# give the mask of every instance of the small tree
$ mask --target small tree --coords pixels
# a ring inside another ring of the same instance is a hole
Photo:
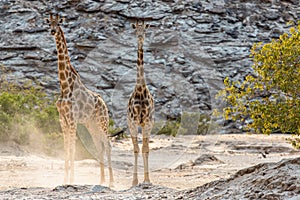
[[[224,108],[223,116],[228,120],[238,121],[243,124],[245,129],[261,133],[269,134],[275,132],[292,133],[299,136],[291,141],[294,146],[299,147],[300,143],[299,137],[300,131],[300,41],[300,24],[296,28],[292,27],[289,32],[281,35],[277,40],[273,40],[269,43],[263,45],[262,43],[254,44],[251,51],[251,55],[254,63],[252,67],[254,71],[252,75],[247,75],[242,82],[236,81],[231,81],[228,77],[224,79],[225,89],[218,94],[226,101],[228,107]]]

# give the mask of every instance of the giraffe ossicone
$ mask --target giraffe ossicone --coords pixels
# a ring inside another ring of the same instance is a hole
[[[57,14],[54,17],[51,13],[50,18],[45,20],[50,25],[50,33],[55,37],[58,62],[58,75],[60,86],[60,95],[56,103],[59,114],[59,118],[64,137],[65,167],[65,171],[64,182],[65,184],[74,182],[74,170],[75,148],[77,124],[79,123],[84,125],[88,130],[99,153],[100,167],[100,184],[105,183],[104,168],[104,155],[106,152],[110,179],[109,183],[111,187],[114,183],[111,161],[111,147],[108,135],[109,116],[107,107],[100,95],[88,89],[81,81],[79,74],[71,64],[64,33],[60,26],[64,19]]]

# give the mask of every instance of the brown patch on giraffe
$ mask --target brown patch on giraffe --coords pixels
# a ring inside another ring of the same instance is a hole
[[[144,101],[144,104],[147,108],[149,105],[149,101]]]
[[[60,71],[66,70],[65,69],[65,65],[64,61],[59,61],[58,63],[58,67]]]
[[[63,91],[67,88],[68,88],[68,83],[66,82],[62,82],[61,86]]]
[[[59,60],[63,60],[65,58],[64,54],[59,54],[58,57]]]
[[[144,89],[143,93],[144,97],[147,97],[147,94],[149,91],[146,89]],[[149,98],[147,98],[147,99],[148,99]]]
[[[71,85],[70,83],[70,90],[73,91],[74,87],[74,81]]]
[[[73,80],[70,76],[68,79],[68,83],[70,84],[74,81]]]
[[[65,94],[69,94],[70,92],[69,88],[66,88],[64,92]]]
[[[141,100],[142,98],[142,97],[141,93],[137,92],[135,95],[135,99],[137,100]]]
[[[63,71],[61,72],[59,72],[59,77],[61,80],[65,80],[66,79],[65,74]]]
[[[137,65],[140,66],[144,64],[143,60],[138,59],[137,61]]]
[[[137,86],[136,90],[139,92],[142,92],[143,89],[142,86],[138,85],[140,86]]]
[[[143,51],[142,46],[139,50],[138,48],[138,60],[143,61]]]

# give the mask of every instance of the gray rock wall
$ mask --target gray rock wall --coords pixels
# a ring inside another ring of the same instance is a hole
[[[255,42],[268,42],[288,30],[287,22],[300,20],[300,10],[299,1],[287,0],[283,1],[275,0],[232,0],[182,1],[178,0],[146,1],[132,1],[126,0],[108,1],[102,0],[98,1],[88,0],[43,1],[0,0],[0,63],[9,68],[13,72],[11,78],[21,83],[29,79],[41,81],[41,87],[45,87],[50,95],[59,94],[59,88],[57,74],[57,62],[54,38],[50,35],[47,24],[43,20],[52,12],[59,13],[67,19],[63,26],[72,64],[78,70],[83,82],[89,88],[101,94],[108,105],[113,118],[117,121],[120,126],[126,126],[126,109],[127,101],[135,83],[136,73],[136,53],[137,47],[135,35],[129,26],[135,17],[145,18],[151,26],[146,36],[144,48],[145,52],[145,74],[150,89],[155,98],[156,114],[157,120],[163,120],[167,118],[176,118],[183,112],[191,112],[210,113],[212,109],[222,107],[222,103],[216,101],[214,97],[218,90],[223,87],[223,79],[227,76],[237,79],[242,79],[244,74],[251,73],[251,61],[249,57],[250,49]]]

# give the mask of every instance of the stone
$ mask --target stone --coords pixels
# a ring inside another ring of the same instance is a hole
[[[133,88],[136,76],[136,40],[135,35],[130,26],[136,17],[145,19],[150,26],[146,34],[144,49],[145,75],[149,88],[155,97],[156,115],[162,119],[179,117],[183,109],[196,109],[210,113],[212,108],[223,106],[213,98],[219,89],[223,88],[223,78],[232,77],[236,80],[242,80],[244,75],[252,72],[251,68],[252,62],[249,57],[251,46],[256,42],[268,42],[290,29],[285,22],[298,19],[300,11],[297,1],[252,1],[236,0],[204,1],[198,2],[190,0],[184,1],[130,1],[126,0],[110,1],[94,1],[90,0],[53,2],[49,5],[43,2],[31,1],[24,3],[20,0],[9,0],[0,2],[0,16],[5,16],[0,19],[2,30],[0,40],[0,63],[12,70],[13,75],[22,79],[28,78],[39,80],[49,94],[58,93],[59,89],[57,77],[57,62],[54,39],[50,34],[44,19],[51,12],[62,13],[66,20],[62,28],[65,32],[68,47],[72,63],[78,71],[87,87],[101,94],[109,106],[112,115],[119,125],[126,126],[126,105]],[[233,131],[234,125],[226,129]],[[48,77],[45,81],[42,77]]]

